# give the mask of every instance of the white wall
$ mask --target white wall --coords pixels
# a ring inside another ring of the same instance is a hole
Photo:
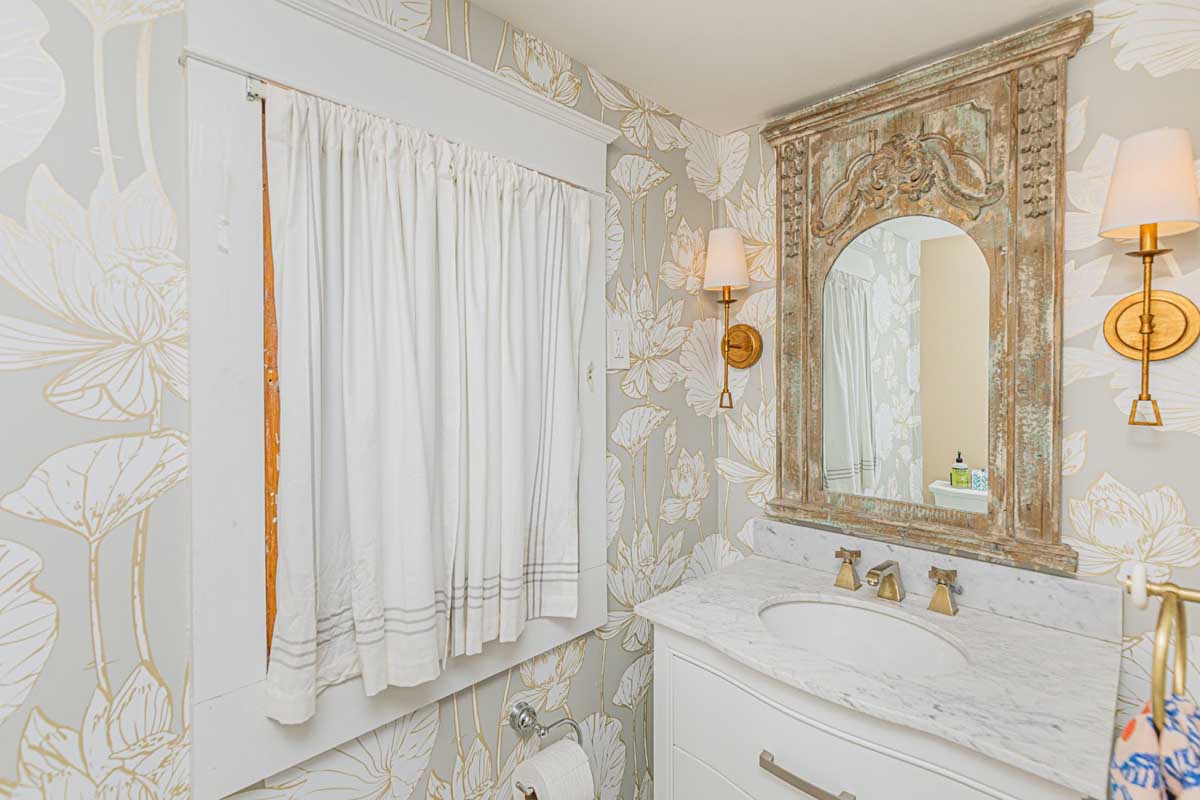
[[[924,477],[922,486],[927,503],[934,503],[928,487],[935,480],[950,480],[950,469],[958,450],[972,470],[988,467],[989,333],[990,302],[989,269],[981,250],[968,235],[924,240],[921,245],[920,323],[921,327],[921,428]]]

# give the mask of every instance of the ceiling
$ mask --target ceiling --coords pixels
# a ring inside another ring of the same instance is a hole
[[[1077,0],[749,0],[475,0],[490,11],[564,51],[577,60],[637,90],[705,128],[721,134],[759,123],[798,107],[986,41],[1037,22],[1050,20],[1084,6]]]

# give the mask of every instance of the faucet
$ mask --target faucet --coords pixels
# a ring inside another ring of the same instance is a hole
[[[889,560],[879,564],[868,571],[866,575],[866,581],[868,585],[874,587],[878,586],[877,597],[899,603],[905,599],[905,593],[901,581],[898,562],[894,560]]]
[[[835,583],[836,587],[852,591],[857,591],[861,585],[853,564],[861,557],[861,550],[850,550],[846,548],[841,548],[835,552],[835,557],[841,559],[842,563]]]
[[[929,610],[951,616],[958,614],[958,609],[952,594],[957,590],[955,583],[957,579],[957,570],[943,569],[931,566],[929,572],[929,578],[935,582],[934,592],[929,606]]]

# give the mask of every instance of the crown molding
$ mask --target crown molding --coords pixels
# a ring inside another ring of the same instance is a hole
[[[332,0],[274,0],[279,4],[307,15],[325,24],[333,26],[362,40],[444,74],[604,144],[612,143],[620,134],[619,130],[596,120],[583,113],[556,102],[425,40],[406,34]]]

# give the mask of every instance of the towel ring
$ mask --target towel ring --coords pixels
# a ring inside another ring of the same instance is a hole
[[[1173,672],[1173,693],[1181,695],[1186,692],[1187,648],[1187,633],[1186,602],[1200,602],[1200,591],[1181,587],[1171,583],[1148,583],[1145,566],[1140,564],[1135,567],[1131,576],[1126,579],[1126,589],[1131,595],[1135,606],[1145,608],[1151,595],[1163,598],[1155,630],[1151,677],[1151,701],[1152,717],[1156,730],[1161,731],[1165,721],[1165,710],[1168,655],[1171,647],[1172,633],[1175,641]]]
[[[551,730],[561,725],[566,725],[570,727],[578,743],[582,746],[583,738],[581,727],[575,720],[569,717],[565,717],[546,726],[539,723],[536,710],[528,703],[523,701],[515,704],[510,711],[508,718],[510,727],[515,731],[520,738],[525,739],[536,733],[539,738],[545,738]],[[513,786],[529,800],[536,800],[536,789],[532,786],[526,786],[519,781],[515,781]]]

